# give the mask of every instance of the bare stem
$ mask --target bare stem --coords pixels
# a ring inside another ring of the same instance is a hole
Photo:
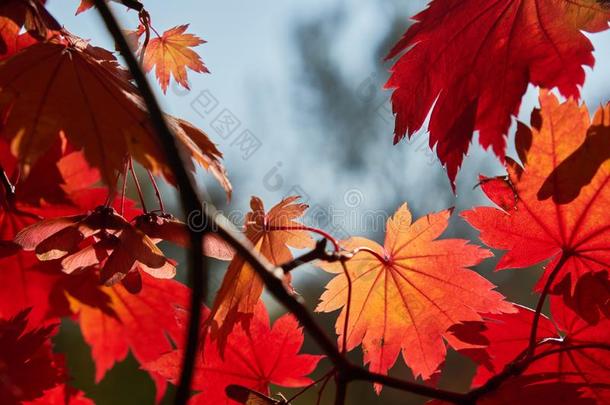
[[[129,161],[126,157],[123,172],[123,181],[121,193],[121,197],[120,214],[122,217],[124,214],[124,210],[126,193],[127,185],[128,171]]]
[[[4,168],[0,164],[0,180],[4,189],[5,193],[5,197],[6,203],[10,205],[13,201],[15,196],[15,187],[10,180]]]
[[[147,170],[150,179],[155,192],[155,194],[159,204],[159,208],[162,213],[165,213],[165,209],[162,197],[157,183],[151,171]]]
[[[320,239],[316,244],[314,249],[280,266],[285,274],[289,273],[296,268],[302,265],[319,259],[330,260],[335,256],[330,254],[326,252],[327,239]]]
[[[532,325],[527,353],[527,357],[533,356],[537,343],[537,333],[539,322],[544,304],[553,284],[559,273],[571,255],[564,252],[560,258],[557,264],[549,276],[539,298],[532,323]]]
[[[335,400],[335,405],[345,405],[347,396],[347,385],[348,381],[342,377],[340,373],[338,373],[335,378],[336,387]]]
[[[334,369],[331,370],[318,379],[314,381],[300,390],[295,394],[291,397],[286,400],[287,403],[290,403],[318,384],[319,383],[326,380],[330,377],[331,377],[334,372]]]
[[[574,345],[563,345],[557,348],[548,350],[544,352],[528,357],[521,354],[512,362],[507,365],[503,371],[489,379],[484,385],[470,391],[467,395],[469,402],[474,403],[482,396],[497,389],[502,383],[511,377],[517,376],[525,372],[533,363],[549,356],[566,352],[581,350],[603,350],[610,351],[610,344],[600,343],[585,343]],[[538,346],[548,343],[544,341],[536,344]],[[563,343],[559,341],[560,346]]]
[[[351,307],[352,297],[352,291],[353,287],[352,284],[352,280],[344,260],[341,260],[340,262],[345,276],[347,281],[347,299],[346,310],[343,328],[342,342],[342,346],[341,351],[344,356],[347,352],[347,344],[349,323]]]
[[[558,348],[549,350],[538,354],[530,358],[529,364],[554,354],[558,354],[572,351],[583,350],[591,349],[598,350],[610,351],[610,344],[598,343],[585,343],[573,345],[563,346]]]
[[[146,206],[144,196],[137,176],[134,169],[133,162],[131,157],[129,157],[129,169],[135,184],[140,202],[141,205],[144,212],[144,213],[148,213]]]
[[[315,233],[320,235],[331,242],[333,245],[335,252],[341,251],[340,245],[338,240],[331,235],[325,231],[314,227],[305,226],[304,224],[300,226],[269,226],[266,230],[275,231],[300,230]]]
[[[364,252],[362,253],[367,253],[373,256],[379,260],[380,262],[385,263],[388,261],[386,257],[381,256],[379,253],[372,249],[367,247],[360,247],[355,249],[352,253],[354,256],[359,253]]]

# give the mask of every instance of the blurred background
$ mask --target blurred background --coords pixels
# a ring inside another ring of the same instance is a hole
[[[202,190],[238,225],[248,208],[251,195],[258,195],[269,208],[288,195],[300,195],[311,206],[305,222],[325,229],[340,239],[359,234],[382,242],[385,219],[406,201],[416,217],[453,206],[457,213],[470,207],[490,204],[476,186],[477,174],[498,175],[505,173],[493,156],[474,145],[458,178],[457,196],[452,194],[443,168],[428,147],[427,134],[422,130],[411,140],[392,146],[393,119],[389,102],[390,92],[383,90],[390,64],[382,58],[410,24],[409,17],[426,7],[426,0],[293,0],[288,2],[227,0],[214,2],[187,0],[176,2],[146,0],[155,30],[162,32],[177,25],[191,23],[189,31],[209,42],[196,49],[212,74],[189,74],[191,89],[187,91],[172,82],[165,96],[155,84],[166,111],[188,120],[206,131],[222,150],[234,189],[233,200],[228,204],[221,189],[203,172],[200,176]],[[153,404],[154,384],[131,357],[112,369],[100,384],[96,385],[90,352],[75,324],[66,320],[56,341],[57,349],[66,353],[74,384],[99,404]],[[582,97],[592,109],[610,98],[610,32],[590,36],[595,46],[596,70],[588,70]],[[77,1],[50,1],[50,11],[72,32],[110,50],[114,47],[94,9],[75,17]],[[489,259],[476,270],[494,282],[510,300],[532,307],[537,298],[529,292],[541,269],[493,272],[496,259]],[[420,404],[426,399],[387,389],[377,398],[370,384],[350,384],[348,404]],[[313,310],[329,276],[312,266],[305,266],[294,272],[294,285]],[[451,351],[440,385],[447,389],[466,390],[474,370],[470,361]],[[455,215],[446,235],[477,240],[477,234]],[[519,117],[526,122],[537,101],[537,89],[529,88]],[[126,29],[136,29],[137,15],[118,6],[114,8]],[[218,287],[227,265],[213,263],[210,272],[213,292]],[[164,185],[162,192],[173,213],[179,213],[174,190]],[[400,358],[391,373],[402,378],[412,378]],[[331,335],[336,313],[317,316]],[[314,389],[295,403],[308,404],[316,402],[317,393]],[[265,299],[274,318],[283,312],[269,297]],[[184,263],[184,252],[167,247],[168,255]],[[314,376],[322,376],[331,366],[323,360]],[[333,390],[329,386],[321,403],[332,404]],[[317,349],[307,338],[304,352],[317,353]],[[361,351],[355,350],[351,355],[355,362],[361,362]],[[174,392],[170,389],[164,402],[169,404]],[[147,195],[154,206],[153,190],[147,189]],[[290,396],[292,390],[273,389]],[[184,268],[179,277],[184,280]]]

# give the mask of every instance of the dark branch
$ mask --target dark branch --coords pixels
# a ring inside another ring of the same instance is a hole
[[[467,404],[468,402],[466,394],[459,393],[440,389],[399,379],[386,375],[371,372],[359,367],[352,366],[345,374],[348,380],[354,380],[367,381],[380,384],[389,387],[423,396],[451,402],[458,404]]]
[[[148,82],[129,46],[114,16],[104,0],[95,0],[95,4],[107,27],[125,60],[149,111],[149,117],[161,144],[166,153],[166,159],[176,179],[183,208],[186,214],[199,211],[202,205],[196,190],[195,184],[185,168],[174,135],[167,125],[164,116]],[[199,340],[199,329],[201,321],[201,305],[204,301],[207,294],[207,278],[205,274],[205,262],[201,246],[204,234],[208,229],[195,230],[189,227],[189,232],[191,247],[189,251],[189,280],[192,288],[190,316],[184,360],[181,376],[176,395],[175,403],[179,405],[186,404],[190,395],[190,388]],[[208,226],[212,223],[207,221]]]
[[[285,274],[289,273],[296,268],[302,265],[318,260],[323,260],[327,262],[332,262],[336,261],[341,260],[342,255],[334,252],[333,253],[329,253],[326,251],[327,239],[320,239],[316,244],[314,249],[280,266]]]
[[[538,301],[533,320],[532,325],[527,355],[529,357],[533,356],[535,348],[537,344],[537,333],[539,321],[542,314],[542,309],[553,284],[557,276],[569,258],[569,254],[564,252],[557,264],[549,276]]]
[[[282,279],[283,271],[272,266],[258,253],[239,231],[211,205],[206,203],[202,204],[191,178],[188,174],[182,161],[173,135],[166,123],[162,112],[140,66],[130,49],[113,15],[103,0],[94,1],[107,27],[123,55],[146,104],[152,124],[166,153],[167,161],[172,170],[177,182],[184,211],[187,216],[192,213],[202,213],[207,225],[204,230],[189,229],[191,246],[189,258],[189,274],[193,292],[188,330],[188,335],[181,378],[177,390],[175,403],[182,405],[188,401],[194,363],[198,346],[201,305],[207,289],[202,250],[194,247],[201,246],[203,235],[211,226],[252,266],[274,298],[298,319],[303,327],[347,381],[360,380],[383,384],[398,389],[433,398],[464,404],[465,395],[397,379],[387,376],[370,372],[363,368],[352,365],[342,354],[315,321],[305,306],[285,290]]]
[[[346,378],[341,373],[337,373],[335,377],[336,390],[335,397],[335,405],[345,405],[347,397],[347,386],[348,382]]]

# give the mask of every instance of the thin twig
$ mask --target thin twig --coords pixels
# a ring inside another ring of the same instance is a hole
[[[349,319],[351,307],[352,297],[352,280],[344,260],[341,260],[340,262],[345,276],[347,281],[347,299],[346,310],[343,329],[342,344],[341,352],[345,356],[347,352],[347,343],[348,335]]]
[[[324,381],[322,385],[318,391],[318,393],[316,405],[320,405],[321,404],[322,396],[326,388],[326,387],[332,376],[332,374],[329,374]]]
[[[120,215],[123,216],[124,214],[124,209],[126,193],[128,176],[128,171],[129,161],[126,157],[125,161],[123,173],[123,180],[121,196]]]
[[[532,323],[532,325],[527,353],[527,357],[533,356],[537,343],[537,331],[539,322],[544,304],[552,286],[557,276],[571,255],[564,252],[553,270],[547,280],[539,298]]]
[[[15,186],[11,182],[4,168],[0,164],[0,180],[2,183],[5,192],[5,196],[6,202],[9,205],[13,203],[15,195]]]
[[[585,350],[589,349],[594,350],[599,350],[610,351],[610,344],[598,343],[585,343],[581,344],[564,346],[554,349],[549,350],[538,354],[530,358],[529,364],[549,356],[552,355],[567,352],[579,350]]]
[[[137,176],[134,169],[133,162],[131,157],[129,157],[129,169],[135,184],[142,209],[144,213],[148,213],[146,206],[144,196]]]
[[[384,257],[379,254],[379,253],[372,249],[367,247],[360,247],[355,249],[352,253],[354,256],[359,253],[367,253],[373,256],[378,259],[381,263],[387,263],[388,259]]]
[[[150,26],[151,22],[149,13],[143,8],[139,13],[139,18],[140,22],[144,28],[144,33],[145,37],[141,48],[139,52],[139,61],[142,66],[143,62],[147,46],[148,46],[150,38]]]
[[[282,231],[297,230],[306,231],[318,234],[322,236],[326,239],[330,241],[333,245],[335,252],[339,252],[341,248],[338,240],[331,235],[325,231],[314,227],[310,227],[305,225],[298,226],[270,226],[265,229],[272,231]]]
[[[295,394],[286,400],[287,403],[290,403],[318,384],[319,383],[325,380],[330,377],[334,373],[334,369],[328,372],[318,379],[314,381],[300,390]]]
[[[486,383],[479,387],[470,391],[467,395],[469,402],[474,403],[484,395],[495,390],[505,381],[511,377],[517,376],[525,372],[533,363],[549,356],[566,352],[580,350],[603,350],[610,351],[610,345],[602,343],[586,343],[576,345],[562,346],[558,348],[548,350],[530,357],[527,357],[522,354],[516,358],[513,362],[509,363],[502,371],[489,379]],[[543,341],[536,344],[538,346],[549,343],[549,341]],[[559,344],[563,343],[560,340]]]
[[[159,204],[159,208],[162,213],[165,213],[165,209],[162,197],[157,183],[151,171],[147,170],[150,179],[157,199]]]

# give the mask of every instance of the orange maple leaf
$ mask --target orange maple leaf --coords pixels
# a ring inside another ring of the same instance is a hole
[[[13,154],[19,157],[24,177],[28,174],[33,163],[46,152],[62,131],[71,145],[78,149],[83,149],[86,159],[94,166],[99,168],[103,180],[112,187],[116,185],[116,172],[122,171],[126,155],[131,155],[146,168],[169,179],[173,179],[171,171],[165,160],[165,154],[149,121],[148,113],[134,85],[130,82],[128,74],[119,65],[115,57],[108,51],[88,45],[84,40],[66,34],[61,43],[49,42],[32,45],[0,64],[0,110],[9,110],[1,135],[10,141]],[[222,155],[205,134],[186,121],[169,116],[165,117],[176,137],[181,154],[192,158],[187,162],[189,170],[195,171],[193,160],[214,174],[230,196],[231,187],[220,159]]]
[[[190,48],[200,45],[207,42],[192,34],[185,34],[189,24],[174,27],[164,32],[162,36],[150,40],[144,51],[143,67],[146,72],[150,72],[155,67],[156,76],[165,94],[171,75],[181,85],[187,89],[189,89],[186,67],[198,73],[210,73],[203,63],[199,55]]]
[[[552,292],[572,294],[579,278],[585,274],[610,269],[610,255],[608,249],[610,241],[610,221],[608,215],[608,205],[610,201],[610,160],[592,169],[585,164],[581,165],[582,173],[592,170],[590,181],[581,187],[574,198],[572,191],[575,179],[574,172],[565,177],[556,169],[584,144],[594,138],[610,140],[610,105],[600,109],[591,123],[586,105],[579,106],[573,99],[561,104],[553,94],[543,91],[540,95],[541,110],[534,113],[531,129],[520,123],[516,140],[519,157],[524,164],[523,168],[513,161],[508,163],[509,180],[497,179],[482,182],[483,188],[490,199],[500,207],[479,207],[462,214],[472,226],[481,231],[481,240],[490,247],[507,251],[497,265],[497,269],[526,268],[547,260],[552,260],[538,286],[545,284],[564,254],[566,260],[552,281]],[[580,315],[588,319],[596,318],[590,306]],[[556,202],[551,195],[557,195],[563,203]],[[567,192],[571,197],[569,202],[564,201]]]
[[[494,285],[466,267],[478,265],[484,259],[491,256],[490,252],[461,239],[437,239],[446,229],[450,215],[450,210],[428,215],[412,223],[412,217],[405,203],[388,221],[384,246],[364,238],[352,238],[343,243],[344,248],[359,252],[345,264],[352,282],[352,292],[347,331],[347,350],[351,350],[362,343],[365,364],[374,372],[385,373],[395,362],[401,350],[404,360],[417,376],[427,379],[433,375],[444,360],[447,352],[442,338],[453,344],[453,337],[446,329],[460,322],[481,320],[480,313],[513,312],[513,307],[497,292],[493,291]],[[323,263],[319,266],[337,276],[329,282],[316,310],[323,313],[342,309],[336,323],[336,330],[342,343],[348,300],[348,280],[340,263]],[[380,392],[381,386],[376,385],[376,390]]]
[[[393,67],[391,76],[385,86],[394,90],[392,97],[393,110],[396,115],[395,142],[412,135],[421,128],[431,109],[430,129],[430,147],[436,146],[437,155],[447,169],[447,173],[453,185],[464,156],[467,152],[475,130],[479,132],[479,143],[485,148],[490,148],[501,160],[505,157],[506,139],[512,116],[517,114],[521,101],[529,83],[547,88],[557,87],[563,95],[577,97],[585,78],[583,65],[593,66],[592,44],[582,32],[598,32],[608,29],[610,10],[599,0],[508,0],[485,2],[478,0],[435,0],[430,2],[428,8],[414,17],[415,22],[391,51],[387,58],[393,58],[404,52]]]
[[[306,230],[298,230],[302,225],[294,220],[302,216],[308,207],[306,204],[296,203],[297,197],[287,197],[266,213],[262,201],[257,197],[252,197],[250,204],[252,211],[247,214],[245,221],[245,234],[257,251],[273,264],[279,265],[290,261],[293,257],[289,247],[298,248],[313,247],[313,240]],[[246,326],[263,291],[263,284],[252,267],[240,256],[236,255],[230,264],[214,303],[209,320],[213,337],[219,337],[221,350],[225,340],[238,321]]]

